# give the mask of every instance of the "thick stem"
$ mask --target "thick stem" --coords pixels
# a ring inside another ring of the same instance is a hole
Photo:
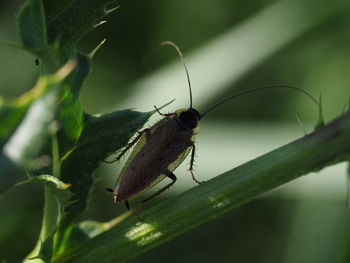
[[[60,256],[56,257],[54,262],[58,263],[67,262],[101,262],[123,262],[188,230],[204,222],[214,218],[245,203],[274,188],[313,171],[317,171],[325,167],[348,159],[350,151],[350,111],[338,119],[306,136],[214,178],[206,183],[193,188],[182,194],[141,213],[144,222],[138,222],[135,217],[129,219],[101,234],[68,250]]]

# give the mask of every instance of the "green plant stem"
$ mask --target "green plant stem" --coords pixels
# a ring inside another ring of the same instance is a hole
[[[306,136],[225,173],[174,198],[168,200],[152,208],[142,212],[141,216],[145,222],[138,221],[136,217],[132,217],[107,231],[87,241],[73,247],[54,259],[54,263],[72,262],[76,263],[81,262],[123,262],[188,230],[198,225],[216,217],[245,203],[274,188],[313,171],[317,171],[325,167],[348,159],[350,151],[350,111],[338,119]]]
[[[52,254],[52,246],[53,234],[57,228],[56,225],[57,211],[56,198],[54,194],[52,193],[52,189],[47,185],[45,185],[44,198],[44,211],[43,220],[38,242],[33,250],[27,257],[23,262],[45,262],[51,258]],[[46,248],[42,249],[43,245]]]

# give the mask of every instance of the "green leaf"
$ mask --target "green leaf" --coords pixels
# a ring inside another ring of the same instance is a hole
[[[21,40],[24,48],[25,48],[35,54],[45,48],[47,44],[47,37],[46,20],[42,0],[32,0],[26,2],[21,8],[19,13],[18,26]]]
[[[66,0],[62,1],[46,0],[28,0],[21,8],[18,18],[18,25],[20,38],[22,42],[23,47],[35,55],[40,58],[42,70],[45,73],[55,71],[59,66],[63,64],[70,58],[74,58],[77,62],[76,68],[64,84],[64,91],[62,95],[60,108],[56,117],[59,122],[62,129],[58,134],[60,151],[62,155],[74,147],[80,135],[82,129],[84,114],[79,101],[79,97],[80,89],[84,80],[90,71],[91,56],[87,56],[77,51],[76,46],[79,41],[85,34],[94,29],[96,24],[105,16],[113,10],[108,8],[110,4],[116,2],[109,0]]]
[[[67,215],[64,221],[65,227],[72,222],[80,213],[84,211],[87,205],[87,201],[91,187],[94,181],[92,174],[102,160],[103,160],[110,154],[120,149],[127,144],[132,135],[139,130],[154,112],[141,113],[129,110],[125,110],[104,115],[100,117],[91,117],[87,119],[84,125],[82,133],[76,147],[63,158],[61,168],[61,180],[70,183],[72,187],[73,196],[71,205],[66,209]]]
[[[52,203],[57,194],[45,186],[45,199],[44,218],[41,237],[36,249],[31,255],[38,251],[39,258],[49,261],[54,248],[53,235],[59,225],[63,222],[62,230],[71,223],[86,207],[90,190],[93,184],[92,174],[101,160],[127,143],[130,138],[147,120],[152,113],[140,113],[128,111],[114,113],[98,118],[83,113],[79,98],[80,89],[84,80],[90,71],[91,58],[97,49],[93,51],[91,55],[85,55],[76,50],[76,45],[85,34],[95,28],[102,18],[114,9],[108,9],[109,5],[116,1],[96,0],[65,0],[61,1],[45,0],[28,0],[22,7],[19,13],[18,20],[19,33],[23,48],[32,53],[40,59],[42,73],[47,74],[56,70],[69,59],[73,59],[77,62],[75,69],[59,88],[53,99],[54,103],[54,114],[49,108],[50,121],[55,120],[58,129],[53,146],[57,151],[59,157],[55,156],[56,169],[48,168],[63,180],[73,186],[69,190],[73,193],[69,198],[69,202],[62,203],[58,210]],[[43,136],[34,154],[43,153],[49,154],[51,150],[48,143],[49,136]],[[23,112],[21,118],[8,129],[7,134],[12,133],[23,117]],[[23,153],[26,162],[19,162],[20,166],[32,160],[33,154],[27,155]],[[35,130],[35,122],[29,121],[29,137]],[[93,133],[100,129],[109,131],[100,137]],[[25,152],[33,146],[35,140],[30,140],[25,148]],[[57,235],[57,248],[60,243],[60,236]],[[41,122],[46,124],[46,128],[51,125],[46,122]],[[53,221],[57,216],[59,223]],[[56,165],[59,161],[63,165]],[[50,219],[49,213],[53,215]]]
[[[69,0],[60,1],[48,0],[28,0],[22,7],[19,13],[18,20],[19,33],[23,43],[23,47],[31,52],[40,58],[43,72],[51,72],[64,63],[70,58],[74,58],[77,62],[75,70],[65,82],[59,111],[57,115],[57,119],[60,123],[62,130],[58,133],[60,150],[62,155],[75,146],[82,130],[84,114],[80,104],[79,97],[80,89],[84,80],[89,73],[92,56],[87,56],[76,50],[76,45],[83,36],[94,28],[96,23],[113,10],[108,10],[108,6],[115,1],[107,0],[77,0],[73,1]],[[39,43],[33,43],[34,40]]]
[[[79,97],[80,89],[84,80],[88,74],[90,70],[91,57],[78,52],[75,45],[87,32],[94,28],[96,22],[111,11],[106,8],[111,1],[102,0],[98,1],[68,1],[28,0],[21,8],[17,19],[19,36],[22,42],[22,47],[32,53],[40,59],[40,63],[43,73],[49,73],[55,71],[70,58],[76,59],[76,67],[74,71],[63,84],[63,93],[60,94],[59,100],[61,104],[54,117],[58,121],[61,128],[58,135],[58,141],[61,155],[63,155],[74,147],[81,133],[84,118],[84,114],[80,104]],[[6,139],[16,130],[23,119],[27,111],[37,96],[26,100],[25,103],[7,103],[5,99],[0,99],[0,123],[3,124],[0,134],[0,144],[4,144]],[[10,160],[6,160],[5,165],[9,167],[10,174],[14,166],[10,164]],[[47,144],[47,138],[43,137],[40,144]],[[51,149],[47,148],[44,152],[49,153]],[[27,131],[29,135],[35,128],[31,131]],[[24,165],[20,161],[19,165]]]
[[[63,220],[59,231],[56,235],[55,253],[60,253],[71,241],[75,239],[71,232],[71,225],[74,221],[87,207],[91,189],[94,183],[93,171],[98,167],[101,160],[103,160],[110,154],[118,150],[127,144],[132,135],[139,130],[154,112],[142,113],[129,110],[111,113],[100,117],[91,117],[86,120],[81,136],[76,147],[64,156],[61,163],[61,180],[72,185],[71,190],[72,194],[69,205],[65,209],[66,214]]]
[[[150,112],[143,113],[130,110],[123,110],[104,115],[100,117],[86,116],[86,118],[81,135],[77,144],[74,148],[63,157],[61,164],[61,175],[60,179],[72,185],[71,190],[73,194],[70,205],[66,209],[67,215],[64,220],[62,229],[68,226],[80,214],[86,209],[88,202],[89,194],[94,182],[93,172],[102,160],[106,159],[108,155],[117,151],[126,145],[130,139],[147,121],[156,111],[154,110]],[[170,101],[158,109],[162,109],[174,101]]]
[[[134,217],[124,221],[107,231],[89,240],[85,241],[70,248],[52,260],[56,263],[124,262],[133,257],[165,242],[186,231],[207,221],[215,218],[247,202],[276,187],[286,183],[312,171],[317,171],[331,164],[347,160],[350,155],[350,112],[310,134],[216,177],[205,183],[191,189],[184,193],[147,210],[142,212],[143,223]]]
[[[81,38],[87,33],[95,28],[95,24],[111,11],[108,7],[110,3],[115,2],[110,0],[92,0],[88,1],[78,0],[73,1],[69,0],[61,1],[45,0],[28,0],[22,7],[19,13],[18,22],[20,37],[22,39],[23,47],[31,52],[41,59],[42,72],[52,72],[65,62],[70,58],[74,58],[77,62],[77,67],[66,81],[59,111],[57,118],[63,130],[58,134],[59,138],[60,153],[64,154],[73,147],[78,139],[82,129],[83,113],[79,100],[79,93],[83,82],[90,70],[91,57],[85,55],[77,51],[76,45]]]
[[[90,70],[91,58],[79,52],[77,52],[75,57],[77,65],[75,69],[65,82],[64,89],[60,103],[59,111],[57,115],[57,119],[59,122],[62,129],[58,132],[59,146],[60,151],[61,157],[75,146],[78,140],[82,130],[83,126],[83,122],[85,117],[79,98],[80,90],[82,86],[84,80],[88,75]]]
[[[95,28],[98,22],[115,8],[109,9],[110,4],[116,2],[111,0],[65,0],[61,1],[51,0],[28,0],[22,7],[19,13],[18,20],[19,33],[23,44],[23,47],[37,56],[44,61],[44,65],[48,62],[59,61],[59,64],[64,64],[75,52],[77,43],[81,40],[82,37]],[[46,52],[51,49],[56,52]]]
[[[90,124],[94,127],[95,118],[83,113],[79,98],[80,89],[84,80],[89,73],[92,55],[88,56],[76,50],[76,46],[80,39],[88,32],[95,28],[96,24],[113,9],[108,9],[109,4],[115,1],[97,0],[54,1],[50,0],[28,0],[21,8],[18,18],[18,24],[20,36],[24,48],[39,58],[43,73],[53,72],[70,58],[76,59],[76,66],[74,70],[62,85],[62,91],[57,98],[60,103],[53,118],[58,124],[59,130],[57,134],[56,146],[62,158],[68,156],[73,158],[63,158],[61,173],[63,178],[74,183],[74,194],[72,200],[77,201],[77,206],[87,203],[88,193],[93,182],[92,174],[102,157],[97,155],[84,158],[75,154],[91,150],[89,143],[79,146],[80,136],[83,131],[87,131]],[[145,119],[140,118],[136,121],[131,119],[131,123],[135,123],[135,129],[139,128],[139,123],[147,120],[149,115],[140,113]],[[81,171],[77,172],[76,167],[81,160],[91,162]],[[135,131],[125,129],[120,133],[128,139]],[[67,214],[73,218],[86,208],[74,211],[73,217],[69,208],[66,208]],[[43,137],[40,143],[47,144],[47,138]],[[83,194],[78,198],[74,198],[81,190]],[[52,244],[50,239],[47,244],[51,246],[48,250],[51,252]],[[46,147],[45,153],[50,153],[50,147]],[[117,140],[121,147],[124,140]],[[111,147],[110,152],[118,149]],[[107,121],[114,121],[113,117]],[[126,135],[127,131],[132,134]],[[47,253],[46,259],[50,258]]]
[[[87,33],[95,28],[96,23],[100,21],[104,17],[114,9],[109,10],[108,7],[111,3],[115,3],[117,1],[107,0],[77,0],[73,1],[69,0],[60,1],[52,0],[45,0],[44,5],[46,14],[46,18],[48,37],[48,43],[54,43],[57,41],[59,46],[61,59],[64,61],[71,55],[71,50],[75,49],[76,46],[80,39]]]

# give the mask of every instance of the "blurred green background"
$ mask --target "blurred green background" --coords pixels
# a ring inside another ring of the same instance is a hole
[[[95,114],[126,108],[148,111],[155,105],[159,106],[175,98],[175,102],[168,107],[169,111],[188,107],[189,99],[185,72],[174,50],[164,47],[143,61],[161,41],[170,40],[178,44],[186,59],[192,81],[194,106],[202,112],[211,105],[235,92],[268,85],[289,85],[305,89],[316,97],[322,94],[326,122],[340,115],[349,101],[350,37],[350,1],[274,1],[266,0],[244,1],[185,1],[137,0],[133,1],[119,1],[120,8],[106,18],[107,22],[89,34],[80,44],[80,50],[89,53],[103,38],[108,39],[94,59],[92,71],[82,90],[81,101],[86,111]],[[346,205],[347,185],[345,164],[340,164],[289,183],[234,211],[187,233],[129,262],[143,262],[275,262],[350,262],[350,213]],[[303,132],[295,117],[296,112],[302,117],[304,127],[309,133],[317,120],[317,109],[309,99],[295,91],[275,90],[243,97],[226,104],[210,114],[201,123],[201,132],[197,139],[196,176],[202,180],[207,180],[223,172],[302,136]],[[39,232],[42,213],[43,193],[40,185],[33,183],[16,187],[0,197],[0,258],[10,262],[19,262],[33,247]],[[14,47],[0,44],[0,95],[8,97],[17,96],[33,86],[38,75],[33,56]],[[124,211],[123,207],[115,207],[110,196],[104,192],[105,186],[112,186],[122,164],[102,165],[97,172],[99,183],[96,187],[90,208],[82,219],[109,220]],[[0,40],[17,41],[15,15],[23,0],[1,0],[0,5]],[[188,160],[175,173],[179,179],[175,186],[148,205],[152,205],[195,186],[188,173]],[[160,118],[156,115],[150,123]]]

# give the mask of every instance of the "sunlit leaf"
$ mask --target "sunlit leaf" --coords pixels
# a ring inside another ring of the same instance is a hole
[[[2,113],[0,121],[1,127],[5,127],[1,139],[2,144],[0,156],[0,161],[2,164],[4,172],[0,174],[0,182],[4,177],[7,180],[1,183],[1,192],[12,184],[16,183],[16,177],[11,178],[7,175],[16,173],[10,170],[15,168],[15,166],[25,168],[31,170],[33,161],[40,157],[40,154],[45,146],[51,135],[50,125],[54,120],[59,102],[60,93],[62,86],[62,82],[73,69],[75,64],[71,61],[54,74],[41,76],[33,89],[19,98],[12,100],[5,100],[0,110]],[[8,121],[12,119],[17,121]]]

